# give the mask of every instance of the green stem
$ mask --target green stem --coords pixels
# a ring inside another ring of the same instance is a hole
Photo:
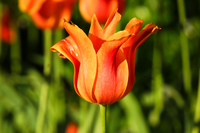
[[[48,89],[49,87],[47,83],[46,82],[44,83],[43,84],[41,88],[40,97],[39,106],[37,118],[36,125],[36,133],[43,133],[43,128],[45,116],[46,111],[46,107],[48,95]]]
[[[62,82],[61,82],[62,80],[61,79],[64,65],[63,63],[63,59],[58,56],[57,54],[53,54],[53,68],[52,66],[53,70],[53,76],[55,80],[56,85],[60,87],[57,88],[59,89],[63,88],[61,86]],[[62,30],[58,29],[59,30],[55,30],[54,35],[55,36],[54,39],[54,44],[58,42],[63,39],[63,37]]]
[[[18,36],[11,46],[11,69],[12,73],[17,74],[21,73],[22,69],[21,62],[21,43],[19,38]],[[16,27],[15,29],[16,33],[19,33],[19,31]]]
[[[40,98],[39,105],[38,113],[37,117],[36,126],[36,133],[41,133],[43,132],[43,128],[46,111],[46,108],[48,96],[49,85],[48,82],[44,82],[42,87],[41,88]],[[51,69],[51,53],[50,48],[52,44],[52,34],[51,30],[45,30],[44,33],[44,66],[43,70],[45,78],[48,80],[49,80],[50,73]]]
[[[178,7],[179,19],[182,24],[186,21],[185,8],[184,0],[177,0]]]
[[[189,54],[188,43],[188,39],[184,32],[184,30],[183,28],[180,32],[180,43],[182,58],[182,62],[183,70],[182,68],[183,76],[183,82],[184,88],[188,96],[190,101],[191,101],[191,91],[192,87],[191,82],[192,81],[191,78],[190,65]],[[186,21],[185,7],[184,0],[177,0],[178,10],[179,16],[179,20],[182,27],[183,27],[187,20]],[[191,124],[189,122],[190,114],[189,116],[189,112],[186,108],[185,112],[185,116],[184,114],[185,120],[185,133],[190,133],[191,131]],[[189,106],[185,107],[188,108],[188,107]]]
[[[191,79],[190,64],[189,56],[188,41],[187,36],[185,35],[183,31],[181,31],[180,36],[180,40],[181,50],[182,58],[183,72],[183,76],[184,86],[185,90],[190,97],[191,91]]]
[[[47,130],[48,133],[55,133],[57,129],[58,123],[62,120],[63,120],[58,113],[55,113],[59,110],[60,112],[64,111],[61,109],[65,109],[64,108],[60,106],[62,105],[64,101],[63,100],[64,94],[62,93],[64,90],[64,89],[61,78],[63,65],[64,65],[62,61],[64,60],[61,58],[56,54],[52,54],[52,71],[51,76],[52,76],[51,80],[55,81],[50,85],[54,88],[57,88],[55,89],[50,89],[49,91],[49,95],[48,100],[49,98],[48,109],[48,125],[50,125]],[[54,39],[53,37],[53,43],[51,44],[54,44],[58,42],[63,39],[62,30],[58,29],[53,32]],[[54,105],[55,101],[60,103],[58,106]],[[63,115],[65,115],[64,113]],[[61,93],[63,94],[60,94]]]
[[[188,43],[188,39],[186,35],[185,35],[183,31],[184,30],[180,31],[180,41],[182,57],[183,73],[183,78],[185,91],[190,95],[191,91],[191,78],[190,65],[189,54]],[[186,21],[185,9],[184,0],[177,0],[178,7],[179,19],[181,25],[184,26],[184,24]]]
[[[199,77],[197,95],[196,107],[194,117],[195,126],[193,128],[191,133],[199,133],[200,129],[200,126],[199,128],[198,124],[200,121],[200,68],[199,71]]]
[[[100,111],[101,119],[102,133],[106,133],[106,115],[107,105],[100,105]]]
[[[43,71],[45,76],[48,77],[50,75],[51,67],[51,53],[50,48],[52,45],[52,34],[51,30],[45,30],[44,33],[44,67]]]
[[[152,125],[153,126],[157,126],[155,125],[159,124],[160,118],[160,116],[163,110],[163,91],[162,87],[163,85],[162,74],[161,69],[162,71],[162,56],[160,52],[158,43],[156,41],[156,37],[155,35],[154,47],[153,51],[152,72],[152,91],[154,98],[154,108],[150,115],[150,122]]]
[[[193,128],[191,133],[199,133],[200,129],[200,126],[199,128],[198,124],[200,121],[200,68],[199,71],[199,76],[198,85],[197,96],[196,107],[194,116],[194,120],[195,124]]]
[[[199,81],[198,86],[197,98],[196,107],[195,114],[195,118],[194,118],[196,123],[200,122],[200,68],[199,71],[199,79],[198,83]]]

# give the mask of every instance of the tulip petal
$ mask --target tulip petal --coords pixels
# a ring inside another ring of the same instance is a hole
[[[155,33],[160,29],[162,28],[160,28],[153,23],[149,23],[151,24],[146,25],[139,33],[136,38],[134,44],[135,42],[136,47],[137,47],[143,43],[151,34]]]
[[[73,85],[77,85],[78,90],[81,96],[82,97],[86,100],[90,102],[93,102],[92,91],[94,83],[95,77],[96,79],[97,64],[96,53],[92,43],[85,33],[77,26],[73,24],[72,25],[66,22],[63,24],[67,32],[68,32],[75,42],[76,43],[80,53],[80,67],[77,82],[78,83]]]
[[[98,70],[97,78],[95,86],[94,95],[98,104],[110,104],[114,101],[116,101],[117,96],[116,98],[115,93],[120,93],[126,89],[126,85],[123,84],[128,84],[128,68],[127,63],[125,59],[125,56],[116,56],[119,48],[131,35],[126,31],[125,30],[116,33],[109,38],[108,38],[107,42],[103,43],[97,54],[98,66]],[[121,57],[117,60],[116,57]],[[125,85],[124,86],[120,86],[123,85]],[[122,94],[117,94],[120,95]]]
[[[108,19],[103,30],[104,30],[104,38],[106,39],[110,37],[110,36],[114,34],[115,30],[116,27],[121,18],[121,15],[116,11],[115,11],[112,13],[111,14]]]
[[[103,30],[100,25],[95,14],[94,14],[91,21],[91,27],[90,25],[89,35],[90,37],[90,34],[98,36],[98,37],[103,39]]]
[[[121,15],[116,11],[114,12],[112,12],[108,19],[104,28],[105,29],[102,29],[96,17],[96,15],[93,15],[91,23],[91,26],[89,32],[89,37],[90,39],[93,43],[94,47],[96,51],[97,52],[103,43],[107,39],[112,35],[114,34],[115,30],[116,27],[121,18]]]
[[[101,46],[106,40],[103,40],[97,36],[96,36],[92,34],[89,35],[91,36],[89,36],[91,41],[92,41],[94,49],[95,49],[96,53],[97,53]]]
[[[97,14],[99,21],[101,24],[105,24],[108,18],[112,12],[118,8],[118,0],[97,0],[97,7],[95,9],[95,13]]]
[[[125,55],[128,62],[129,72],[129,81],[127,86],[126,93],[125,91],[122,97],[126,96],[131,90],[134,84],[135,80],[135,62],[136,52],[135,48],[132,47],[135,47],[135,42],[134,44],[137,35],[139,32],[142,26],[143,22],[143,21],[136,18],[133,18],[133,20],[132,18],[126,26],[125,29],[126,30],[131,34],[133,34],[133,36],[128,39],[122,46],[120,49],[121,49],[122,52],[123,50],[124,55]],[[135,50],[132,50],[133,49]]]
[[[69,59],[73,64],[74,60],[80,61],[80,56],[79,58],[80,54],[79,50],[75,42],[71,36],[69,36],[64,39],[60,41],[54,45],[52,46],[50,50],[54,52],[58,52],[58,53],[61,58],[65,58]]]
[[[124,54],[121,50],[118,50],[117,54],[116,55],[115,63],[116,67],[116,87],[115,94],[111,102],[112,103],[113,103],[122,99],[124,94],[126,91],[129,79],[128,80],[129,76],[129,72],[128,63]]]
[[[114,12],[112,12],[107,21],[103,29],[101,27],[95,15],[93,15],[93,16],[90,29],[89,34],[91,34],[97,36],[102,39],[105,40],[109,38],[110,36],[114,34],[115,30],[116,27],[121,18],[121,15],[116,11]]]
[[[139,31],[143,23],[143,20],[140,20],[136,18],[132,18],[126,26],[125,29],[126,30],[130,33],[133,34],[137,34]]]
[[[128,61],[129,75],[129,79],[128,83],[127,88],[122,97],[121,98],[125,97],[132,89],[135,81],[135,67],[136,53],[136,48],[134,52],[133,50],[129,60],[126,61]]]
[[[126,24],[125,31],[126,29],[129,33],[135,35],[130,38],[128,39],[130,40],[126,41],[126,43],[122,45],[122,49],[124,52],[124,53],[128,60],[131,60],[127,58],[131,57],[130,56],[131,52],[131,47],[135,44],[132,42],[134,42],[136,37],[140,30],[142,26],[143,21],[136,18],[132,18],[134,19],[131,19],[127,25]]]
[[[130,75],[129,80],[128,86],[126,92],[125,92],[123,97],[127,95],[131,90],[133,86],[135,78],[135,64],[136,50],[138,47],[139,46],[152,34],[158,32],[156,31],[160,29],[160,28],[154,24],[153,23],[146,25],[138,34],[134,40],[135,41],[130,40],[126,42],[129,43],[133,42],[132,43],[132,48],[129,49],[131,49],[128,60],[129,64]]]
[[[74,66],[74,82],[75,82],[74,84],[77,84],[78,70],[79,72],[80,64],[80,58],[79,60],[80,53],[74,41],[71,36],[68,36],[68,37],[60,41],[54,45],[52,46],[50,50],[54,52],[58,52],[58,55],[62,58],[66,58],[70,60]],[[76,85],[75,86],[74,85],[75,89],[75,90],[79,96],[81,96],[78,90]]]
[[[95,14],[94,13],[92,20],[91,19],[91,24],[88,37],[89,37],[93,44],[95,51],[97,52],[101,46],[101,44],[104,44],[102,43],[106,41],[103,39],[103,30],[100,25],[97,19]]]

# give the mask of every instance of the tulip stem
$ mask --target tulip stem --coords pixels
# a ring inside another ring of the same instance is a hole
[[[181,30],[180,33],[180,42],[182,58],[183,72],[183,78],[184,86],[185,90],[188,94],[190,97],[192,85],[191,84],[191,80],[192,82],[191,78],[190,63],[189,51],[188,44],[188,39],[183,30]],[[185,24],[187,20],[186,21],[185,5],[184,0],[177,0],[178,10],[179,16],[179,20],[181,25],[184,26],[184,24]]]
[[[44,33],[44,67],[43,71],[45,76],[48,78],[50,74],[51,68],[51,53],[50,48],[52,44],[51,38],[52,40],[52,34],[51,30],[45,30]]]
[[[186,92],[188,96],[187,96],[190,102],[193,102],[191,96],[192,98],[192,82],[191,84],[192,79],[190,65],[190,56],[189,52],[188,39],[185,33],[184,32],[184,25],[186,24],[187,20],[186,14],[185,11],[185,5],[184,0],[177,0],[178,11],[179,15],[179,19],[180,23],[183,28],[183,29],[180,30],[180,44],[182,59],[182,67],[183,79],[183,83],[185,91]],[[189,120],[191,116],[190,115],[190,109],[194,107],[190,106],[188,110],[188,106],[186,106],[185,109],[184,114],[185,112],[184,118],[185,116],[185,123],[184,121],[185,127],[185,133],[191,133],[191,130],[192,126]],[[193,105],[192,103],[189,105]]]
[[[107,105],[100,105],[100,111],[101,119],[102,133],[106,133],[106,115]]]
[[[11,46],[11,56],[10,54],[11,58],[11,69],[12,73],[16,74],[20,74],[22,70],[21,61],[21,44],[20,40],[21,41],[19,37],[17,37],[15,41],[14,39],[14,43],[11,39],[10,41],[12,42],[9,42],[14,44],[12,45]],[[19,34],[19,30],[16,28],[15,27],[15,31],[18,35]]]
[[[43,71],[44,75],[47,80],[47,82],[44,82],[41,88],[40,95],[39,105],[37,118],[36,125],[36,133],[42,133],[43,131],[45,117],[47,105],[48,97],[49,86],[48,81],[50,76],[51,64],[51,53],[50,48],[52,44],[51,38],[52,40],[52,34],[51,30],[45,30],[44,33],[44,66]]]
[[[194,114],[195,118],[194,118],[196,123],[200,122],[200,68],[199,70],[199,79],[198,84],[197,97],[196,105],[195,116]]]

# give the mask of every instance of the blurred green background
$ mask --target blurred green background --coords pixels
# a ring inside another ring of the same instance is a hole
[[[143,26],[152,22],[163,29],[152,35],[138,48],[136,65],[135,84],[132,91],[123,100],[108,106],[108,133],[200,133],[200,71],[199,73],[200,64],[200,0],[190,0],[126,0],[126,9],[116,30],[122,30],[132,17],[136,17],[144,21]],[[43,74],[44,51],[43,44],[43,31],[37,29],[28,15],[19,11],[16,0],[0,0],[1,7],[8,7],[11,11],[13,26],[17,34],[17,40],[12,44],[7,44],[1,41],[0,48],[0,129],[0,133],[64,133],[67,126],[71,122],[76,123],[78,129],[80,133],[98,133],[100,128],[99,115],[99,109],[98,105],[88,103],[79,97],[75,92],[73,86],[73,66],[68,60],[64,60],[58,57],[57,53],[52,53],[52,68],[50,77],[46,78]],[[87,33],[89,29],[90,24],[84,21],[79,12],[78,5],[76,5],[71,21],[77,25]],[[63,27],[63,30],[56,30],[52,32],[53,38],[53,44],[68,36]]]

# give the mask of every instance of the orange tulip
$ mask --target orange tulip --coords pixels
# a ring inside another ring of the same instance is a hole
[[[95,15],[93,16],[88,37],[78,26],[69,23],[65,21],[64,26],[66,30],[70,36],[69,36],[52,46],[51,49],[54,52],[58,52],[60,57],[69,59],[73,63],[74,67],[74,84],[75,90],[78,95],[84,99],[89,102],[96,103],[104,105],[114,103],[120,100],[130,92],[133,87],[135,78],[135,61],[136,51],[137,47],[147,39],[151,34],[156,32],[159,28],[153,23],[147,25],[140,31],[143,21],[136,18],[131,19],[127,25],[124,30],[114,33],[117,23],[121,20],[121,15],[117,12],[113,12],[108,19],[106,23],[104,28],[102,29]]]
[[[1,36],[0,37],[2,41],[8,44],[9,44],[15,41],[16,37],[16,33],[15,32],[11,27],[11,21],[12,23],[10,16],[10,11],[7,9],[6,8],[3,12],[2,17],[0,21],[2,22],[0,26],[1,32],[0,30],[1,34],[0,34]]]
[[[79,0],[79,6],[80,12],[83,17],[87,22],[91,22],[91,21],[93,14],[96,14],[97,20],[98,18],[99,23],[104,24],[112,11],[118,9],[119,13],[122,13],[124,11],[125,5],[125,0]]]
[[[76,1],[77,0],[27,0],[19,0],[19,7],[22,11],[27,12],[29,13],[37,27],[41,28],[42,29],[48,29],[61,28],[62,26],[63,18],[64,18],[68,21],[70,20],[73,8],[74,8]]]

